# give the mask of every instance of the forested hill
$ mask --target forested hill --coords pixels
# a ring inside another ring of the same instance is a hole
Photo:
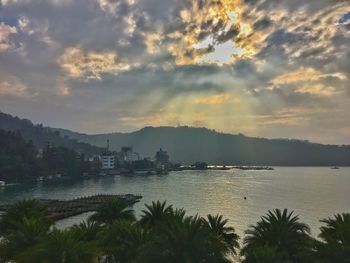
[[[135,132],[127,133],[117,133],[93,135],[88,135],[74,132],[67,130],[44,127],[40,124],[35,126],[31,121],[17,118],[0,112],[0,129],[15,131],[19,131],[26,140],[32,140],[34,145],[38,148],[43,148],[48,141],[58,146],[64,146],[88,154],[101,152],[102,148],[106,146],[106,140],[110,140],[111,149],[118,150],[123,146],[131,146],[144,157],[154,157],[156,151],[160,148],[168,151],[173,162],[178,162],[189,164],[199,161],[215,164],[258,165],[304,166],[335,165],[339,166],[350,165],[350,145],[343,146],[318,144],[299,140],[254,138],[245,136],[220,133],[204,128],[180,127],[147,127]]]
[[[95,135],[80,134],[65,130],[60,130],[61,133],[85,142],[102,147],[106,145],[106,139],[110,140],[111,148],[117,150],[124,146],[131,146],[143,156],[148,156],[153,157],[155,153],[160,147],[168,151],[172,161],[190,164],[197,161],[203,161],[212,164],[260,165],[302,166],[345,165],[350,165],[350,145],[344,146],[315,144],[307,141],[280,139],[269,139],[248,137],[243,135],[224,134],[203,128],[179,127],[147,127],[138,131],[130,133],[118,133]]]
[[[73,138],[71,139],[66,136],[60,134],[59,131],[54,130],[48,127],[45,127],[41,124],[35,125],[29,120],[11,116],[11,115],[0,112],[0,129],[7,131],[12,131],[19,132],[23,137],[27,141],[31,140],[37,148],[43,148],[48,142],[57,146],[63,146],[69,148],[88,155],[93,154],[99,154],[102,150],[101,148],[94,146],[88,144],[84,142],[79,142]]]

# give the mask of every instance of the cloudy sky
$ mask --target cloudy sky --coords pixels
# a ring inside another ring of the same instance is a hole
[[[220,131],[272,138],[301,138],[319,142],[350,144],[350,0],[124,0],[0,0],[0,110],[51,126],[71,129],[87,133],[97,133],[117,131],[133,131],[145,126],[184,125],[206,127]]]

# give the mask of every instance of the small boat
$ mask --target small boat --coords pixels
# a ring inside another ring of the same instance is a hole
[[[0,187],[4,187],[6,185],[5,181],[0,181]]]
[[[331,167],[331,169],[339,169],[339,167],[333,166],[335,167]]]

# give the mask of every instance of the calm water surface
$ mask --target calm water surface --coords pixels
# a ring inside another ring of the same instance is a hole
[[[130,177],[122,176],[74,181],[67,181],[10,186],[0,190],[0,203],[31,197],[42,198],[65,199],[101,193],[109,193],[122,194],[126,193],[139,194],[143,196],[142,201],[134,206],[135,210],[139,214],[145,203],[149,203],[153,200],[166,200],[178,208],[184,207],[189,214],[198,214],[204,216],[210,213],[214,214],[219,213],[228,218],[230,223],[237,231],[241,235],[248,225],[256,222],[267,210],[277,208],[286,208],[294,210],[300,216],[302,220],[310,225],[314,236],[318,235],[319,220],[338,212],[350,212],[350,168],[342,168],[338,170],[333,170],[328,167],[314,167],[310,168],[300,167],[276,167],[274,171],[243,171],[239,170],[217,171],[191,171],[173,172],[165,176],[136,176]],[[57,227],[65,227],[85,219],[87,215],[82,215],[63,220],[57,223]]]

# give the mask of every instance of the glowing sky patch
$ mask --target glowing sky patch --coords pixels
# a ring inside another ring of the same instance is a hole
[[[117,57],[115,53],[111,52],[99,52],[91,51],[86,53],[82,50],[78,48],[67,48],[64,53],[59,59],[58,62],[64,71],[66,71],[69,76],[73,78],[100,79],[101,79],[101,74],[108,73],[114,74],[124,70],[127,70],[131,67],[127,64],[117,62]]]
[[[215,63],[221,65],[228,63],[232,63],[234,60],[234,56],[240,56],[245,52],[244,49],[240,48],[236,48],[234,44],[230,41],[227,41],[227,42],[214,46],[214,51],[196,59],[195,62],[198,63]]]
[[[214,105],[221,105],[226,103],[231,97],[231,95],[229,94],[217,94],[219,95],[215,95],[207,97],[203,97],[195,98],[194,101],[195,104],[199,104]]]

